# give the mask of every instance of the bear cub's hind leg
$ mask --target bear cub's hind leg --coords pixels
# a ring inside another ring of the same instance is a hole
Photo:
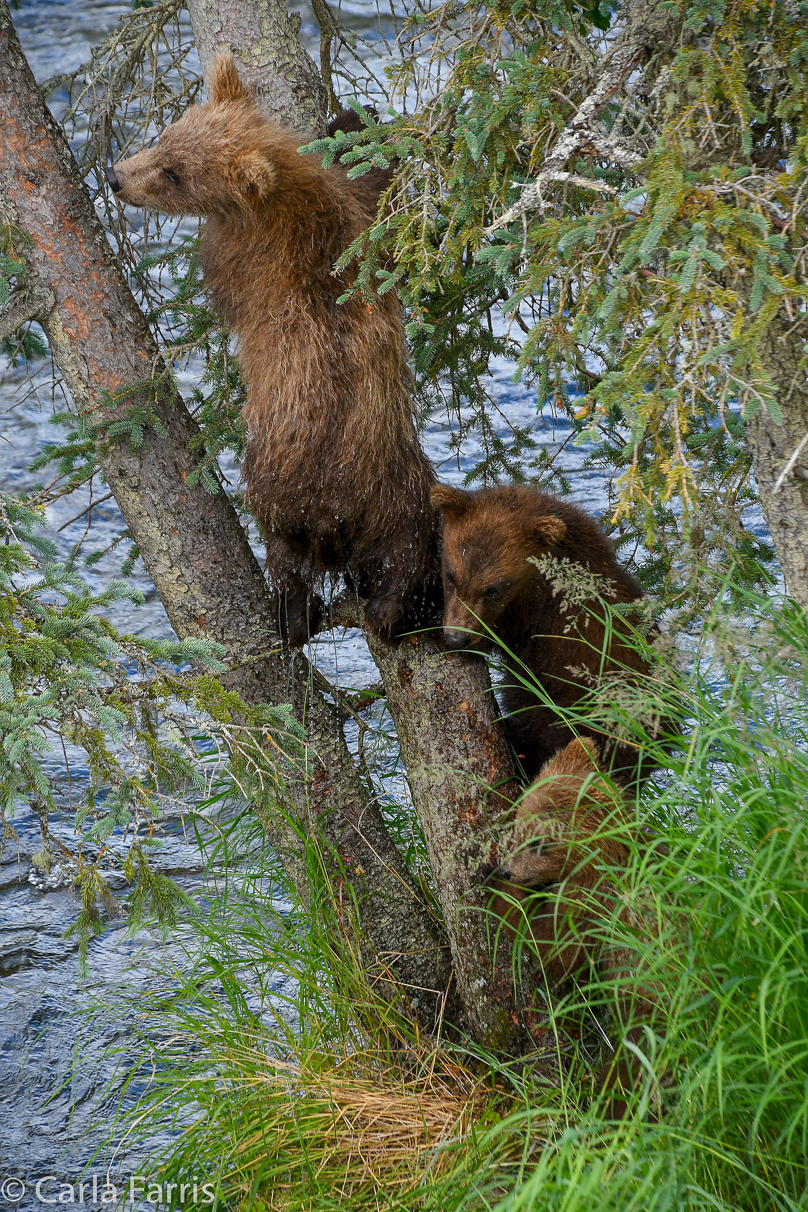
[[[436,530],[432,535],[415,535],[407,546],[381,565],[374,563],[366,566],[353,579],[360,597],[367,597],[364,617],[368,627],[377,633],[393,637],[420,628],[436,624],[440,620],[442,609],[442,597],[438,556],[438,538]]]

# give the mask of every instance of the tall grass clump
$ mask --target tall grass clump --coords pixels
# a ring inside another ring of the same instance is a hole
[[[623,893],[633,897],[656,928],[637,948],[638,981],[658,987],[667,1012],[644,1051],[647,1079],[626,1121],[616,1127],[605,1123],[597,1100],[545,1145],[495,1206],[502,1209],[792,1209],[808,1207],[808,756],[806,749],[808,666],[808,619],[798,606],[748,597],[744,615],[710,619],[675,690],[683,717],[682,734],[652,786],[641,789],[634,804],[639,822],[665,841],[667,854],[639,839]],[[594,982],[577,990],[582,1003],[605,1005],[618,991]],[[518,1107],[490,1132],[492,1141],[529,1113]],[[655,1084],[664,1110],[655,1123],[649,1115]],[[476,1206],[472,1195],[462,1207]]]
[[[273,897],[270,881],[221,886],[196,934],[196,954],[156,1001],[141,1005],[143,1052],[137,1080],[149,1079],[129,1121],[128,1133],[170,1133],[152,1153],[154,1184],[212,1181],[221,1207],[271,1209],[557,1209],[561,1212],[651,1210],[794,1210],[808,1207],[808,758],[807,747],[808,619],[793,603],[749,597],[743,616],[718,613],[691,644],[687,667],[669,681],[683,725],[656,776],[634,793],[626,811],[637,825],[631,861],[619,891],[647,923],[629,978],[582,977],[549,1019],[559,1041],[561,1080],[555,1088],[529,1062],[483,1054],[465,1039],[426,1039],[385,1005],[318,919]],[[584,1039],[609,1030],[609,1011],[628,980],[656,990],[663,1011],[633,1048],[641,1076],[625,1120],[612,1122],[594,1081],[594,1064]]]

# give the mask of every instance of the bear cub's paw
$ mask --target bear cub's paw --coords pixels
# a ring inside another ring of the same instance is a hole
[[[325,604],[320,595],[288,592],[283,594],[273,593],[273,613],[281,639],[291,648],[301,647],[322,628],[325,612]]]
[[[381,596],[371,597],[367,602],[365,608],[365,619],[368,627],[377,633],[391,634],[402,617],[401,603],[395,594],[387,594]]]

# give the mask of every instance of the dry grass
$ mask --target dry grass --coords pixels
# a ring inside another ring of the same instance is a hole
[[[206,1096],[200,1099],[199,1073],[188,1073],[187,1081],[206,1113],[187,1127],[181,1152],[198,1174],[200,1166],[200,1131],[206,1142],[217,1140],[226,1163],[220,1173],[221,1193],[228,1204],[256,1199],[255,1207],[287,1212],[292,1208],[323,1207],[322,1192],[349,1207],[388,1207],[390,1199],[410,1197],[409,1206],[418,1206],[417,1188],[448,1173],[472,1143],[476,1123],[486,1109],[491,1092],[474,1073],[440,1050],[418,1057],[408,1048],[401,1065],[371,1052],[356,1052],[335,1065],[334,1058],[314,1053],[294,1064],[259,1053],[247,1036],[240,1042],[232,1038],[214,1049],[216,1074],[209,1071]]]
[[[289,1112],[276,1126],[296,1141],[301,1119],[316,1135],[315,1179],[322,1181],[329,1172],[331,1188],[345,1198],[373,1186],[389,1194],[393,1189],[402,1195],[416,1190],[427,1171],[433,1178],[448,1169],[456,1148],[467,1140],[480,1109],[468,1074],[457,1073],[463,1093],[436,1078],[386,1085],[382,1073],[378,1083],[336,1072],[317,1085],[307,1082],[303,1074],[289,1066],[275,1065],[253,1085],[276,1089],[281,1084],[289,1098]],[[251,1183],[257,1153],[265,1136],[261,1129],[242,1142],[238,1155],[249,1159],[248,1168],[242,1172],[245,1194]],[[288,1193],[276,1186],[269,1207],[288,1208]],[[341,1185],[334,1182],[338,1170],[344,1175]]]

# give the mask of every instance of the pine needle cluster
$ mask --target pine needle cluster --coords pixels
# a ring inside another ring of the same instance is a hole
[[[594,87],[613,40],[642,6],[621,12],[549,0],[473,2],[411,9],[397,60],[387,67],[392,103],[383,122],[367,116],[365,130],[315,144],[329,155],[348,153],[357,174],[371,165],[396,164],[396,177],[376,225],[346,256],[363,259],[355,288],[370,294],[397,288],[407,308],[413,357],[428,395],[444,397],[462,417],[459,438],[473,432],[485,453],[468,478],[551,477],[554,461],[532,459],[530,433],[514,430],[509,444],[491,442],[487,376],[495,357],[505,357],[536,393],[537,414],[565,418],[611,481],[611,519],[625,532],[641,536],[652,556],[641,571],[649,587],[707,603],[731,567],[734,584],[766,584],[773,550],[748,523],[755,493],[742,423],[763,407],[777,424],[783,384],[774,382],[770,352],[775,317],[786,313],[797,330],[805,313],[807,40],[801,4],[697,3],[667,8],[679,16],[673,34],[600,112],[591,142],[519,217],[498,227],[499,219],[529,191],[560,136]]]

